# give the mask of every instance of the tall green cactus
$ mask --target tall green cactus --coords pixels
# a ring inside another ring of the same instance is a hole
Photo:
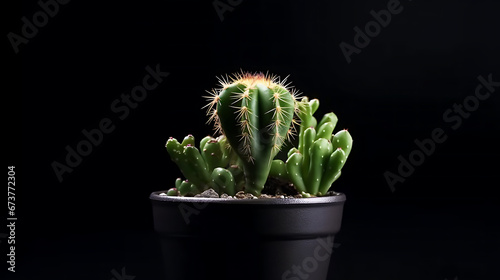
[[[277,80],[266,75],[244,73],[235,76],[231,83],[222,81],[222,90],[213,93],[209,106],[209,114],[216,125],[216,129],[222,131],[233,149],[241,160],[243,166],[245,178],[245,192],[260,195],[269,174],[273,159],[280,150],[288,135],[294,117],[295,105],[295,98],[283,83],[277,82]]]

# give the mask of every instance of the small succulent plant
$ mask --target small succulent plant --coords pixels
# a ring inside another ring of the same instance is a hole
[[[165,145],[171,158],[181,170],[186,180],[177,179],[175,186],[168,191],[167,195],[193,196],[211,188],[220,194],[225,193],[232,196],[241,191],[260,197],[268,178],[273,178],[289,184],[304,197],[325,195],[334,181],[339,178],[343,166],[352,148],[352,138],[346,129],[333,134],[338,119],[334,113],[325,114],[319,123],[313,115],[319,106],[319,101],[315,99],[310,100],[306,97],[299,98],[297,93],[284,78],[282,82],[278,77],[256,73],[238,73],[220,80],[221,88],[212,90],[207,98],[210,102],[206,105],[209,122],[214,123],[215,134],[221,134],[216,137],[207,136],[200,141],[198,150],[195,145],[195,138],[189,134],[181,142],[171,137]],[[296,133],[296,127],[300,123],[298,147],[289,148],[287,162],[275,158]]]

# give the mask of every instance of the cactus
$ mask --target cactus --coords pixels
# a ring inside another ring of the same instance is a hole
[[[222,135],[216,138],[213,138],[209,136],[205,137],[200,143],[200,148],[202,151],[202,156],[206,162],[209,170],[212,170],[218,167],[225,167],[228,165],[230,158],[230,149],[226,148],[227,142],[225,136]]]
[[[216,138],[208,136],[204,138],[200,141],[200,145],[201,153],[195,146],[195,138],[191,135],[187,135],[180,144],[173,136],[167,141],[166,146],[168,152],[173,161],[176,163],[187,180],[177,179],[176,184],[177,192],[167,192],[167,195],[172,195],[193,196],[211,187],[222,194],[234,195],[236,190],[238,190],[237,186],[241,186],[243,178],[238,176],[240,172],[237,165],[232,164],[229,171],[223,168],[227,167],[233,157],[231,149],[227,147],[227,142],[224,134]],[[232,177],[237,177],[237,181]]]
[[[172,159],[180,168],[184,176],[188,179],[190,183],[195,185],[200,192],[206,189],[210,181],[210,174],[206,163],[199,151],[194,145],[194,137],[191,135],[187,135],[180,144],[176,139],[171,137],[166,143],[166,147]]]
[[[352,138],[347,130],[343,130],[333,135],[332,133],[338,120],[334,113],[329,113],[324,115],[319,124],[313,115],[319,106],[319,102],[316,98],[310,101],[304,97],[297,106],[299,109],[298,114],[301,121],[298,149],[291,149],[288,154],[288,159],[285,165],[289,178],[292,182],[297,190],[305,195],[313,195],[320,196],[326,194],[333,182],[339,178],[343,166],[352,148]]]
[[[286,166],[284,162],[281,160],[277,159],[272,161],[271,167],[270,171],[269,176],[272,177],[279,179],[280,179],[283,181],[289,181],[289,177],[287,172],[286,170]]]
[[[292,183],[298,193],[305,197],[325,195],[334,181],[338,179],[352,147],[352,137],[346,129],[333,134],[338,119],[334,113],[325,114],[319,123],[313,115],[319,107],[319,100],[304,97],[298,102],[296,91],[290,90],[289,84],[273,76],[261,74],[241,73],[233,76],[219,79],[222,88],[210,91],[209,102],[206,106],[210,122],[214,123],[215,133],[223,133],[215,138],[208,135],[199,142],[199,149],[195,147],[195,138],[191,135],[186,136],[181,143],[174,138],[170,138],[165,145],[171,158],[181,170],[186,180],[176,179],[175,188],[168,190],[167,195],[192,196],[211,188],[220,194],[234,195],[241,190],[259,197],[269,176],[288,183]],[[298,146],[289,148],[286,162],[275,158],[287,139],[294,135],[296,121],[294,117],[300,118],[299,141]]]
[[[229,195],[235,195],[236,193],[236,183],[231,172],[228,170],[220,167],[213,169],[212,176],[212,181],[215,187],[215,190],[219,193],[225,193]]]
[[[230,83],[222,81],[222,90],[213,92],[210,100],[208,114],[215,123],[216,129],[222,131],[231,146],[241,161],[245,177],[245,191],[259,196],[269,175],[273,159],[280,150],[291,130],[295,108],[295,97],[282,82],[278,82],[276,78],[261,74],[242,73],[235,76]]]
[[[178,191],[180,195],[184,196],[189,195],[193,195],[199,193],[199,188],[194,185],[186,180],[183,181],[181,178],[178,178],[175,183],[176,184],[176,188]],[[173,193],[167,193],[167,195],[176,195]]]

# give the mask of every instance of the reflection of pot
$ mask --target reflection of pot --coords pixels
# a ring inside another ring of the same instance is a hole
[[[168,196],[158,195],[163,192],[153,192],[150,196],[153,206],[154,228],[160,236],[164,259],[166,279],[200,279],[250,279],[254,280],[279,279],[293,279],[324,280],[327,276],[334,235],[340,230],[343,207],[346,198],[344,194],[310,198],[296,198],[236,199]]]

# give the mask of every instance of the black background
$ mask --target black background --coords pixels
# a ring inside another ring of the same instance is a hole
[[[304,95],[321,100],[317,116],[333,110],[339,118],[337,129],[348,128],[354,139],[354,148],[341,177],[332,188],[347,195],[342,229],[335,241],[340,244],[333,256],[331,279],[492,279],[497,278],[500,247],[498,180],[500,86],[454,129],[443,117],[444,112],[473,95],[480,75],[500,82],[499,1],[401,1],[402,10],[348,63],[339,46],[342,41],[353,45],[356,25],[362,29],[373,19],[369,11],[386,9],[388,1],[244,1],[219,17],[211,1],[72,1],[67,4],[26,44],[21,44],[17,55],[5,35],[6,57],[15,62],[4,77],[16,90],[4,93],[9,122],[4,132],[12,141],[5,148],[9,165],[16,164],[17,179],[17,274],[6,273],[6,280],[18,275],[22,279],[113,279],[112,270],[121,271],[122,267],[137,279],[159,279],[161,261],[152,230],[151,206],[148,197],[151,192],[170,188],[180,173],[163,147],[168,137],[182,138],[191,132],[198,140],[212,132],[202,109],[204,91],[217,86],[217,76],[240,71],[266,71],[288,78]],[[51,164],[55,161],[65,164],[66,146],[75,147],[84,137],[81,131],[95,129],[103,118],[110,118],[116,128],[59,183]],[[405,158],[416,149],[415,140],[429,138],[434,128],[443,128],[448,138],[403,182],[396,183],[393,193],[383,174],[387,171],[397,174],[400,154]],[[148,65],[154,68],[159,64],[160,70],[171,74],[123,120],[109,108],[114,101],[141,83]],[[2,12],[12,18],[5,25],[9,31],[20,35],[23,15],[30,19],[40,8],[35,1],[25,1],[21,8]],[[6,240],[2,238],[2,275],[5,271]]]

